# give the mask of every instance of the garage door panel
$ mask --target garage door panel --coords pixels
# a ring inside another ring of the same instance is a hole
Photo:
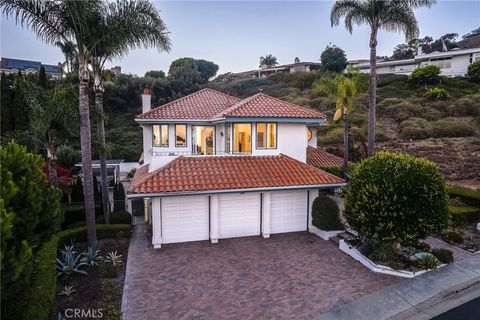
[[[307,191],[287,191],[283,192],[273,192],[271,198],[271,233],[277,233],[290,232],[303,231],[307,229],[307,212],[308,208],[307,199]]]
[[[247,193],[245,194],[231,194],[221,195],[219,199],[219,238],[225,238],[260,235],[260,194],[256,193]]]
[[[162,243],[170,243],[194,241],[209,240],[209,201],[207,196],[191,196],[187,197],[180,197],[162,198]]]

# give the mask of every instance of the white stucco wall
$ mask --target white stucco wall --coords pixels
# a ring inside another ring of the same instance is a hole
[[[312,146],[316,147],[317,143],[317,128],[311,126],[312,134],[312,138],[310,144],[307,139],[307,125],[302,123],[277,123],[277,149],[257,149],[256,144],[256,123],[252,123],[252,155],[277,155],[281,153],[303,162],[306,162],[306,149],[308,144]],[[179,147],[175,146],[175,124],[169,124],[169,147],[160,147],[152,146],[152,125],[143,125],[144,157],[144,164],[150,163],[150,172],[163,166],[180,155],[191,155],[192,147],[192,125],[187,124],[187,147]],[[225,123],[215,125],[215,148],[216,154],[222,154],[225,150]],[[233,132],[232,132],[230,142],[233,143]],[[232,123],[230,130],[234,127]]]

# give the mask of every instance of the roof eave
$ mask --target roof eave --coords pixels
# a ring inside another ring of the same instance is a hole
[[[231,193],[254,192],[270,191],[291,190],[316,189],[323,189],[342,188],[346,186],[346,183],[335,183],[333,184],[302,185],[293,186],[277,187],[254,188],[236,189],[208,190],[196,191],[172,192],[150,193],[137,193],[127,194],[127,198],[134,198],[157,197],[174,196],[191,195],[212,194]]]

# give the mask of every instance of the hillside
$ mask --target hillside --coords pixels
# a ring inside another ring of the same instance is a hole
[[[382,149],[406,152],[418,156],[423,156],[437,163],[449,182],[480,188],[480,86],[463,78],[443,78],[437,86],[446,89],[450,95],[449,99],[442,101],[432,101],[424,98],[425,87],[409,83],[407,76],[383,75],[379,77],[378,90],[378,111],[377,134],[378,148]],[[264,79],[244,78],[209,82],[209,87],[243,98],[261,91],[265,93],[303,106],[317,109],[332,119],[335,107],[334,101],[326,97],[314,95],[311,89],[313,82],[322,75],[321,71],[316,73],[278,74]],[[351,115],[352,135],[354,142],[353,160],[360,160],[365,154],[365,141],[367,121],[368,97],[365,93],[356,100],[354,111]],[[342,133],[341,124],[332,123],[319,134],[319,146],[335,153],[341,154]]]

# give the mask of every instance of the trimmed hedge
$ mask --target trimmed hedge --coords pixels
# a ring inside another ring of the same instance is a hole
[[[57,248],[73,240],[81,242],[86,240],[86,226],[73,229],[65,230],[56,234],[48,241],[41,246],[35,257],[34,272],[32,277],[30,290],[25,298],[25,306],[23,310],[23,315],[21,318],[25,320],[47,320],[51,319],[56,297],[56,291],[57,277],[55,267],[55,261],[57,254]],[[97,225],[97,240],[120,237],[129,237],[131,232],[131,225]]]
[[[435,164],[427,160],[400,153],[393,153],[382,151],[356,165],[350,176],[345,195],[345,208],[344,215],[349,224],[353,228],[361,235],[370,239],[407,245],[415,245],[420,240],[434,233],[440,233],[448,226],[449,218],[447,203],[447,196],[444,179]]]
[[[64,221],[61,226],[63,230],[68,226],[75,223],[81,222],[85,222],[85,213],[83,204],[78,204],[63,204],[64,212]],[[95,205],[95,215],[97,219],[103,215],[102,205]]]
[[[132,221],[132,216],[126,211],[122,211],[124,212],[112,212],[110,218],[110,224],[126,224],[130,225]],[[69,225],[64,228],[67,229],[71,229],[76,228],[81,226],[85,226],[85,221],[80,221]],[[101,217],[96,218],[96,224],[105,224],[105,220],[104,216],[99,216]]]
[[[339,208],[337,204],[334,200],[329,197],[324,195],[319,195],[314,201],[312,207],[312,224],[316,227],[322,230],[328,231],[339,230],[343,229],[343,226],[340,220],[339,215]]]

